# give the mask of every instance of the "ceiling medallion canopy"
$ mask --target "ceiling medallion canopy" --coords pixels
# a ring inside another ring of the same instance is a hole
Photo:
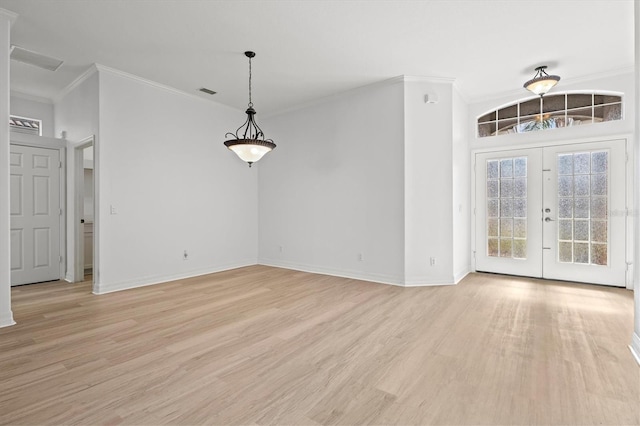
[[[258,161],[267,153],[276,148],[276,144],[270,139],[265,139],[264,133],[255,121],[256,112],[253,106],[251,94],[251,80],[252,76],[251,63],[252,58],[255,57],[255,53],[251,51],[246,51],[245,54],[249,59],[249,100],[248,107],[246,111],[247,117],[245,123],[238,128],[235,133],[228,132],[225,136],[233,138],[224,142],[225,146],[237,154],[240,159],[248,163],[250,168],[253,163]]]
[[[551,75],[547,74],[545,70],[548,66],[545,65],[535,68],[536,74],[534,78],[524,83],[523,87],[541,97],[557,84],[560,79],[560,77],[556,75]]]

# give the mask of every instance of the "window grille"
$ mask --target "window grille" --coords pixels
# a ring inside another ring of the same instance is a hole
[[[566,93],[560,94],[547,95],[543,97],[519,101],[483,115],[477,119],[477,133],[480,138],[505,134],[520,133],[611,121],[622,119],[622,96],[598,93]]]

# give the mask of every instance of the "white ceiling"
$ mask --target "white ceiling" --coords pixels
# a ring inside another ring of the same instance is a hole
[[[287,1],[55,0],[0,0],[0,6],[20,15],[12,29],[12,44],[64,60],[64,65],[55,73],[11,61],[11,90],[52,99],[94,62],[195,94],[203,86],[219,92],[210,99],[238,108],[244,108],[247,102],[247,60],[242,52],[253,49],[258,54],[253,62],[253,101],[259,113],[269,114],[353,88],[400,75],[455,78],[460,90],[467,99],[473,101],[520,89],[523,82],[533,76],[535,65],[548,64],[550,72],[568,80],[633,67],[633,0],[500,0],[350,1],[310,0]]]

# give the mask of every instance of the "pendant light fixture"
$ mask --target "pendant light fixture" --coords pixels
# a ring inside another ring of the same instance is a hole
[[[245,54],[249,59],[249,101],[247,111],[246,109],[247,118],[244,124],[238,128],[235,133],[228,132],[225,136],[234,138],[224,142],[225,146],[237,154],[240,159],[248,163],[250,168],[253,163],[258,161],[267,153],[276,148],[275,143],[270,139],[265,139],[264,133],[255,121],[254,116],[257,114],[253,106],[251,94],[251,80],[252,76],[251,63],[251,59],[255,57],[255,53],[251,51],[246,51]]]
[[[536,74],[534,78],[524,83],[523,87],[541,97],[557,84],[560,79],[560,77],[556,75],[548,75],[545,70],[548,66],[544,65],[535,68]]]

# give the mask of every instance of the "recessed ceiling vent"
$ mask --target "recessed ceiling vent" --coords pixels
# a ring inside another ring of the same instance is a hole
[[[31,51],[22,48],[14,45],[11,49],[10,58],[13,60],[45,69],[51,71],[55,71],[62,65],[63,61],[55,58],[50,57]]]
[[[200,88],[199,91],[200,91],[207,94],[212,95],[216,94],[216,92],[207,88]]]

